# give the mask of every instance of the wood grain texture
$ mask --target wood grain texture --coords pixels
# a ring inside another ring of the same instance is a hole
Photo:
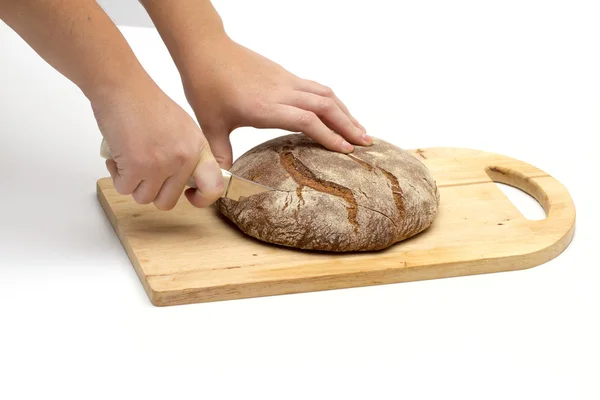
[[[550,175],[526,163],[501,155],[466,149],[448,148],[432,148],[410,151],[425,163],[438,183],[441,199],[439,214],[431,227],[417,236],[379,252],[336,254],[311,252],[280,247],[260,242],[243,234],[214,208],[196,210],[183,198],[173,211],[161,212],[152,205],[138,205],[128,196],[122,196],[117,193],[109,177],[97,181],[98,198],[122,243],[152,303],[157,306],[185,304],[354,287],[525,269],[542,264],[558,256],[571,242],[575,227],[575,206],[566,188]],[[493,181],[518,187],[536,198],[545,209],[547,218],[535,221],[526,219]]]

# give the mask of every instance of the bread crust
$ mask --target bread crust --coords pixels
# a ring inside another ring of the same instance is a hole
[[[276,189],[275,191],[258,194],[237,202],[227,199],[220,199],[217,204],[220,211],[246,234],[262,241],[300,249],[339,252],[381,250],[423,231],[431,225],[438,211],[440,196],[436,183],[424,164],[408,152],[376,137],[372,146],[366,147],[355,146],[355,151],[350,155],[329,151],[302,134],[290,134],[273,139],[255,147],[237,159],[230,170],[234,174]]]

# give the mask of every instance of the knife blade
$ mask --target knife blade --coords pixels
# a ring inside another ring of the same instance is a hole
[[[250,196],[261,193],[276,190],[274,189],[254,182],[235,175],[226,170],[221,169],[224,186],[224,190],[221,197],[231,199],[235,201],[239,201]],[[104,138],[102,141],[100,153],[104,159],[112,159],[110,150]],[[197,189],[193,177],[189,177],[187,184],[189,187]]]

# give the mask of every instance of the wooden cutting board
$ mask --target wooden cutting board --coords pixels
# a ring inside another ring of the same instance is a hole
[[[97,181],[97,192],[100,202],[120,239],[152,303],[157,306],[173,305],[383,284],[524,269],[544,263],[559,255],[569,244],[574,234],[575,208],[567,189],[547,173],[523,162],[500,155],[473,150],[450,148],[432,148],[410,151],[429,168],[440,188],[441,200],[439,213],[433,225],[423,233],[383,251],[371,253],[336,254],[318,253],[285,248],[260,242],[243,234],[214,208],[196,209],[183,198],[172,212],[159,211],[152,205],[137,205],[130,196],[122,196],[117,193],[109,177]],[[547,217],[542,220],[527,220],[493,181],[518,187],[536,198],[545,209]]]

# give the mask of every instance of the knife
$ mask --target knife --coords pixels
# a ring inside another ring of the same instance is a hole
[[[274,190],[274,189],[234,175],[227,170],[221,169],[224,186],[224,190],[221,197],[231,199],[235,201],[240,201],[252,195]],[[112,159],[109,147],[104,138],[102,141],[100,153],[103,158],[108,159]],[[187,183],[189,187],[197,189],[193,177],[190,177]]]

